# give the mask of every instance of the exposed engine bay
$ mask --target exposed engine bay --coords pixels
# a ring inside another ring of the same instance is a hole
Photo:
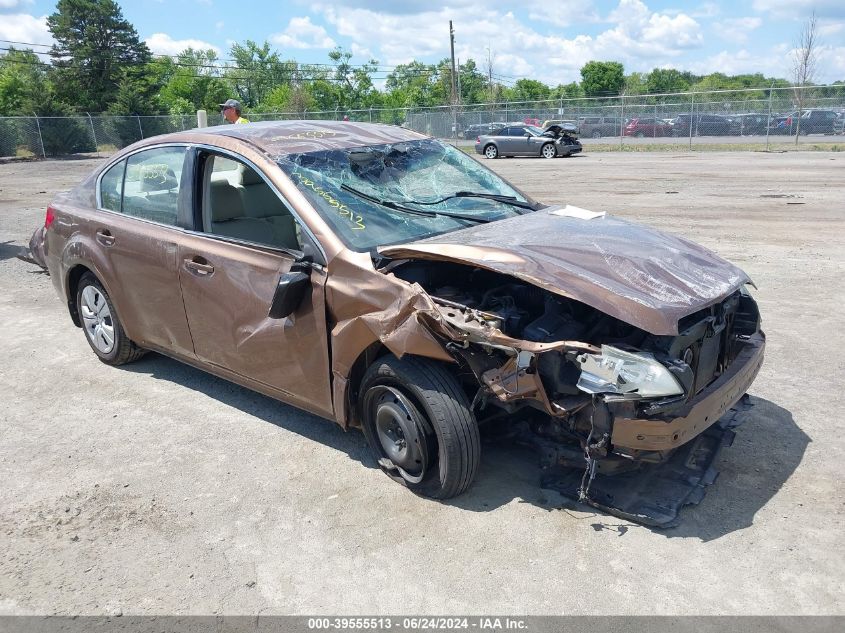
[[[617,475],[636,471],[645,464],[667,463],[680,445],[691,439],[681,432],[638,434],[628,443],[624,425],[646,419],[668,424],[727,371],[753,335],[759,334],[759,314],[752,298],[741,288],[716,304],[681,319],[676,336],[654,335],[585,304],[497,272],[450,262],[395,261],[386,269],[407,282],[419,284],[433,299],[445,323],[464,334],[462,341],[443,341],[460,365],[468,393],[475,393],[474,410],[480,425],[539,451],[543,468],[560,480],[560,467],[585,469],[577,495],[588,502],[590,482],[598,475]],[[725,414],[729,406],[715,418],[702,420],[700,433]],[[709,434],[712,458],[722,441]]]

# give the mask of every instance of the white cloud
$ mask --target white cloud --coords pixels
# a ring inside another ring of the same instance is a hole
[[[47,16],[36,17],[28,14],[4,14],[0,23],[0,39],[37,44],[45,44],[52,45],[54,41],[46,23]]]
[[[33,4],[34,0],[0,0],[0,10],[5,10],[15,8],[21,5],[25,4],[29,5]]]
[[[354,42],[351,45],[351,53],[357,58],[361,58],[369,60],[374,57],[373,53],[368,47],[360,45]],[[411,61],[410,59],[407,61]]]
[[[827,62],[830,74],[822,77],[822,81],[827,82],[835,81],[845,79],[845,46],[836,46],[838,47],[823,48],[819,53],[819,58]]]
[[[562,0],[552,3],[542,0],[534,0],[528,4],[528,19],[562,27],[586,23],[593,23],[601,21],[592,0]]]
[[[284,31],[270,37],[271,41],[283,47],[301,49],[333,49],[336,45],[333,39],[329,37],[324,27],[312,23],[310,17],[293,17]]]
[[[778,17],[787,17],[808,18],[813,11],[819,17],[845,17],[845,3],[840,0],[754,0],[753,7],[756,11],[770,13]]]
[[[845,46],[823,46],[819,47],[818,62],[818,67],[819,71],[815,80],[820,83],[831,83],[834,81],[845,79]]]
[[[494,73],[506,76],[536,78],[553,85],[580,79],[579,69],[589,60],[616,60],[625,63],[628,70],[646,70],[675,62],[678,56],[703,44],[702,29],[695,19],[685,13],[671,14],[651,11],[639,0],[622,0],[608,18],[616,24],[595,36],[581,35],[566,37],[557,29],[544,29],[542,33],[511,13],[493,9],[480,10],[469,7],[444,9],[434,8],[410,17],[361,9],[338,9],[336,5],[318,4],[311,8],[321,15],[340,37],[351,42],[352,50],[368,48],[382,64],[393,65],[417,59],[436,61],[449,56],[448,21],[453,20],[456,37],[456,56],[463,60],[470,58],[483,65],[489,46],[494,56]],[[577,3],[583,8],[590,7],[589,3]]]
[[[205,50],[210,49],[214,50],[217,55],[220,55],[220,49],[210,43],[196,39],[190,39],[174,40],[170,35],[163,33],[155,33],[144,41],[154,54],[171,55],[176,55],[188,48],[192,48],[196,50]]]
[[[697,18],[711,18],[720,14],[721,10],[720,6],[712,2],[705,2],[690,13],[691,16]]]
[[[747,42],[750,32],[758,28],[762,25],[762,19],[758,17],[742,17],[740,18],[733,18],[724,20],[715,24],[715,31],[720,38],[741,43]]]
[[[820,22],[818,26],[818,32],[821,37],[828,37],[835,36],[841,33],[845,32],[845,22],[834,22],[824,23]]]
[[[690,71],[700,74],[707,74],[718,72],[728,75],[759,72],[767,76],[786,77],[790,66],[788,50],[781,47],[773,47],[770,51],[766,51],[761,54],[756,54],[744,49],[729,51],[725,50],[701,60],[687,65]]]

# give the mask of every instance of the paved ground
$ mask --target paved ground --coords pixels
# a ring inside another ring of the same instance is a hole
[[[540,199],[608,211],[696,239],[747,269],[756,282],[769,342],[767,361],[752,391],[756,406],[734,443],[718,460],[722,475],[700,506],[686,509],[680,528],[657,532],[610,517],[566,506],[537,489],[538,473],[531,456],[486,447],[477,483],[465,496],[444,504],[423,500],[388,480],[370,462],[361,436],[154,354],[121,370],[98,363],[54,294],[49,279],[11,256],[41,221],[51,194],[76,182],[97,164],[94,160],[0,164],[0,407],[0,613],[476,613],[845,614],[845,557],[842,549],[844,436],[842,299],[845,295],[845,154],[819,153],[598,154],[557,160],[519,159],[486,162]]]

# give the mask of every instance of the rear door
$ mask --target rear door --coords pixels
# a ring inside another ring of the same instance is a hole
[[[105,270],[99,271],[119,312],[119,316],[131,338],[141,346],[158,347],[193,357],[193,348],[179,288],[178,259],[178,245],[184,234],[183,223],[188,212],[184,203],[186,146],[171,145],[142,150],[117,163],[104,172],[99,181],[97,203],[101,211],[89,228],[106,259]]]
[[[195,352],[199,359],[282,392],[293,404],[320,414],[331,415],[330,374],[324,290],[325,272],[321,265],[307,266],[302,264],[304,243],[311,239],[302,228],[289,206],[255,167],[238,156],[199,149],[197,153],[195,185],[196,189],[195,229],[180,246],[178,256],[182,294]],[[272,319],[268,315],[280,278],[297,266],[310,275],[310,288],[300,306],[288,318]]]

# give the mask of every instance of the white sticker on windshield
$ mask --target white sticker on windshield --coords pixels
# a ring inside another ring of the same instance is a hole
[[[605,212],[594,212],[570,205],[565,206],[548,212],[552,215],[577,218],[579,219],[590,220],[605,216]]]

